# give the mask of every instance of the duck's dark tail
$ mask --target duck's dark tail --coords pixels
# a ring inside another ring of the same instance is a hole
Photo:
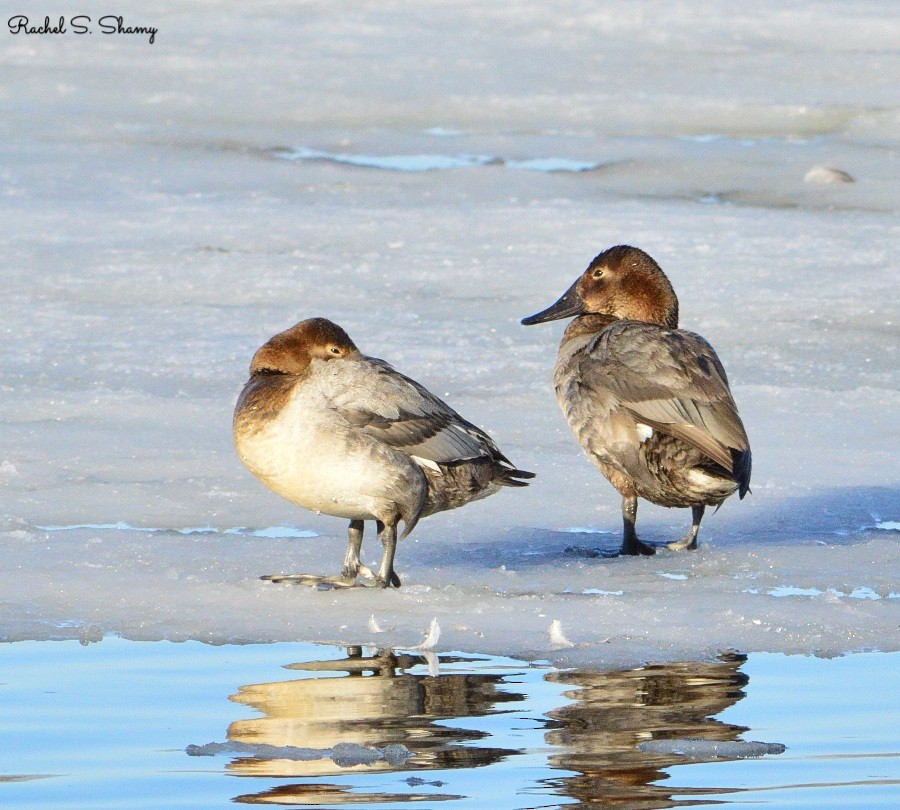
[[[528,480],[532,479],[536,477],[536,473],[498,465],[497,469],[499,474],[497,480],[503,485],[513,487],[521,487],[528,486]]]
[[[733,448],[729,448],[732,456],[732,475],[739,487],[738,491],[740,500],[750,491],[750,483],[752,463],[752,457],[749,449],[742,451]]]

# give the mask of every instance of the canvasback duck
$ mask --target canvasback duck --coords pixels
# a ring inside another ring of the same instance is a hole
[[[582,447],[623,498],[623,554],[654,554],[654,548],[638,539],[635,527],[638,496],[661,506],[692,508],[692,529],[682,540],[668,544],[670,550],[696,549],[699,528],[706,506],[718,506],[736,490],[742,499],[750,489],[751,449],[722,365],[711,345],[701,336],[678,328],[678,299],[661,267],[645,252],[632,246],[615,246],[600,254],[554,305],[522,320],[524,326],[575,316],[563,334],[553,379],[559,404]]]
[[[404,538],[422,517],[457,507],[497,492],[502,486],[521,487],[535,474],[515,468],[486,434],[416,382],[393,369],[387,362],[363,355],[341,327],[324,318],[310,318],[273,337],[254,354],[249,378],[237,401],[233,424],[234,442],[240,459],[267,487],[288,500],[310,510],[349,519],[349,542],[342,573],[332,577],[301,574],[264,576],[269,581],[348,587],[358,585],[358,574],[373,579],[376,587],[401,586],[394,568],[398,521],[404,521]],[[377,575],[360,563],[360,554],[365,520],[374,520],[385,549]]]

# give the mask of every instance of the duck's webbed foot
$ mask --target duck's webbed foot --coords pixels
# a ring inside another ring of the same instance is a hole
[[[630,538],[624,538],[622,547],[620,551],[620,555],[643,556],[651,556],[655,555],[656,551],[655,547],[643,542],[636,535]]]
[[[338,575],[331,576],[307,574],[278,574],[261,576],[262,580],[277,583],[285,583],[328,588],[350,588],[364,585],[359,582],[355,573],[342,572]]]
[[[699,529],[705,510],[705,505],[692,506],[692,526],[690,531],[685,537],[678,541],[667,544],[667,548],[674,551],[689,550],[696,550],[698,546],[698,535]]]
[[[328,576],[305,574],[280,574],[264,576],[260,579],[276,583],[287,583],[326,588],[348,588],[365,586],[358,579],[359,574],[371,580],[376,580],[375,574],[366,566],[360,562],[360,554],[363,536],[364,521],[360,520],[354,520],[350,522],[348,533],[348,547],[342,572],[338,575]]]
[[[637,510],[637,496],[623,497],[622,508],[624,530],[622,547],[620,551],[620,555],[645,556],[653,556],[656,552],[655,548],[645,543],[638,538],[635,527]]]
[[[401,587],[401,581],[399,577],[395,571],[391,571],[389,577],[388,584],[384,585],[379,585],[379,587],[386,587],[390,586],[398,588]],[[376,583],[382,582],[376,576]]]
[[[696,533],[692,531],[678,541],[671,542],[666,545],[666,548],[673,551],[692,550],[696,550],[697,544]]]

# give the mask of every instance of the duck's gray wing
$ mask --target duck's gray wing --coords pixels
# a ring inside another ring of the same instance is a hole
[[[340,388],[330,396],[332,406],[350,425],[387,445],[431,466],[480,458],[490,458],[504,465],[512,466],[489,436],[483,431],[463,418],[449,406],[418,383],[393,369],[388,363],[373,358],[333,363],[342,378]]]
[[[744,490],[749,485],[750,467],[749,441],[729,388],[727,377],[721,363],[709,343],[699,335],[683,330],[671,330],[651,324],[623,322],[604,331],[589,349],[581,373],[582,384],[607,392],[634,416],[636,421],[675,436],[693,445],[732,474]]]

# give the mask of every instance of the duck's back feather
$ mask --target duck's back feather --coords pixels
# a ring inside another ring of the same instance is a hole
[[[602,331],[580,356],[577,363],[577,374],[581,386],[589,389],[607,413],[623,410],[632,416],[635,422],[672,435],[695,447],[734,477],[743,497],[749,486],[751,459],[748,439],[729,389],[727,377],[721,363],[709,343],[694,333],[636,321],[618,321]]]
[[[333,364],[335,373],[343,377],[341,386],[335,386],[329,403],[349,424],[380,442],[411,457],[427,468],[434,469],[436,465],[456,465],[462,462],[484,459],[494,463],[499,483],[514,486],[525,485],[516,478],[532,478],[533,474],[515,469],[487,433],[463,418],[453,409],[417,382],[398,372],[385,361],[364,357],[359,360]]]

